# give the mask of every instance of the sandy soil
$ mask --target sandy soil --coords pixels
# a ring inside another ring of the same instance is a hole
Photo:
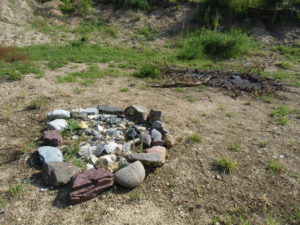
[[[300,172],[299,142],[300,126],[294,115],[288,115],[289,123],[285,126],[279,126],[268,114],[282,103],[294,109],[300,108],[299,90],[293,90],[299,93],[280,92],[270,104],[246,94],[235,99],[231,98],[225,91],[209,88],[201,92],[194,88],[187,88],[182,94],[169,89],[161,89],[143,88],[144,82],[131,77],[107,78],[99,80],[92,86],[86,87],[83,93],[75,94],[73,88],[82,87],[78,84],[59,84],[54,77],[67,69],[62,69],[55,72],[48,72],[46,77],[38,79],[33,76],[26,76],[23,80],[15,82],[4,82],[0,84],[1,113],[0,126],[0,164],[0,183],[1,209],[0,220],[2,224],[171,224],[210,224],[216,215],[224,219],[231,217],[236,225],[240,215],[250,219],[255,224],[266,224],[266,220],[269,216],[287,221],[291,224],[294,207],[299,207],[300,193]],[[95,199],[73,207],[65,205],[68,188],[63,188],[46,192],[40,192],[40,179],[36,175],[34,184],[23,184],[24,189],[19,195],[11,196],[7,191],[10,185],[20,184],[24,180],[40,172],[27,166],[25,156],[20,156],[19,151],[24,144],[39,138],[39,131],[46,127],[45,116],[47,112],[55,108],[71,109],[77,107],[87,107],[100,105],[105,104],[120,107],[136,104],[161,110],[167,113],[166,122],[169,128],[176,138],[177,144],[169,150],[167,162],[162,168],[158,168],[154,173],[150,173],[142,186],[134,190],[140,192],[138,201],[129,201],[130,192],[119,187],[109,191]],[[212,169],[211,163],[221,156],[229,157],[238,163],[237,169],[229,175],[220,174]],[[30,101],[40,96],[46,96],[48,100],[41,110],[35,111],[24,110]],[[275,174],[265,170],[270,159],[277,160],[288,169],[282,174]],[[193,133],[199,133],[203,138],[203,143],[191,143],[187,138]],[[236,152],[228,151],[228,146],[233,143],[241,143],[241,150]],[[261,140],[269,143],[265,150],[257,145]],[[130,91],[124,94],[118,90],[123,87],[129,87]],[[195,98],[196,102],[187,101],[188,96]],[[225,113],[233,113],[233,117],[227,117]],[[112,85],[107,84],[110,80],[114,81]],[[192,122],[196,118],[200,123]],[[244,105],[250,101],[252,105]]]

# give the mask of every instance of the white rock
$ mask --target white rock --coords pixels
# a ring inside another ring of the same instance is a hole
[[[108,155],[109,154],[114,154],[116,152],[118,145],[117,143],[113,142],[108,142],[108,143],[105,147],[105,149]]]
[[[94,169],[94,166],[92,164],[88,163],[86,165],[86,169]]]
[[[112,155],[106,155],[99,158],[98,161],[97,167],[102,168],[107,168],[112,165],[116,163],[116,159],[117,159],[116,155],[110,154]]]
[[[54,120],[48,123],[48,125],[49,129],[54,130],[58,130],[60,131],[66,128],[67,128],[68,124],[66,120],[64,119],[57,119],[55,120]]]

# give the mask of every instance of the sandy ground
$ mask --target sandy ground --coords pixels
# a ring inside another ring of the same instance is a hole
[[[0,128],[0,178],[1,210],[0,218],[1,224],[156,224],[211,224],[213,218],[217,216],[223,218],[232,217],[234,222],[241,216],[248,218],[255,224],[266,224],[266,218],[271,217],[279,220],[292,221],[295,206],[299,208],[300,192],[299,122],[294,115],[288,115],[289,123],[285,126],[279,126],[268,114],[282,103],[296,110],[300,108],[299,90],[292,89],[298,93],[280,92],[270,104],[245,94],[235,99],[219,89],[208,88],[200,92],[195,88],[187,88],[182,94],[169,89],[143,88],[145,82],[131,77],[107,78],[99,80],[91,87],[83,87],[78,84],[58,84],[55,75],[63,73],[67,69],[62,69],[55,72],[48,72],[46,77],[38,79],[33,76],[27,76],[21,81],[0,83],[1,111]],[[45,116],[47,112],[55,108],[71,109],[77,107],[88,107],[102,104],[123,107],[134,104],[161,110],[167,113],[166,122],[176,139],[176,145],[169,150],[167,163],[153,173],[149,174],[142,186],[132,191],[118,187],[109,191],[95,199],[73,207],[65,205],[68,188],[63,188],[46,192],[40,192],[41,183],[38,176],[32,184],[23,184],[24,190],[18,195],[10,196],[7,191],[10,185],[20,184],[22,180],[40,172],[25,164],[26,156],[20,156],[18,152],[23,145],[38,138],[40,130],[46,127]],[[222,156],[229,157],[239,164],[230,175],[220,174],[212,169],[211,163]],[[285,173],[278,175],[265,170],[270,159],[277,160],[287,168]],[[32,100],[40,96],[46,96],[48,100],[41,110],[35,111],[24,110]],[[203,138],[203,143],[191,143],[187,138],[194,133],[199,133]],[[228,151],[228,146],[233,143],[241,143],[241,149],[236,152]],[[139,191],[139,199],[135,201],[128,200],[131,192]],[[269,142],[267,148],[262,148],[257,144],[261,141]],[[85,88],[81,94],[73,93],[76,87]],[[125,93],[118,91],[124,87],[130,87],[129,92]],[[198,99],[192,103],[187,100],[189,96]],[[226,113],[232,113],[232,117],[227,117]],[[251,105],[244,104],[251,101]],[[112,85],[108,84],[112,80]],[[196,124],[195,119],[199,120]]]

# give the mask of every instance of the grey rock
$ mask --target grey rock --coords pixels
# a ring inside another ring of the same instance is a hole
[[[114,154],[118,151],[117,147],[118,149],[118,144],[114,142],[107,142],[109,143],[105,145],[105,150],[107,154]]]
[[[97,147],[96,146],[92,146],[89,144],[84,144],[80,146],[80,149],[78,153],[82,159],[89,160],[93,162],[94,164],[96,160],[95,158],[95,155],[92,153],[97,150]]]
[[[103,105],[102,106],[98,106],[99,113],[103,113],[116,115],[120,115],[124,113],[124,110],[122,109],[117,108]]]
[[[103,154],[103,153],[105,150],[105,144],[103,143],[101,143],[97,145],[95,151],[94,149],[93,154],[97,157],[98,157]]]
[[[57,148],[48,146],[44,146],[39,148],[38,148],[37,152],[38,150],[39,157],[42,163],[59,162],[63,162],[63,157],[62,152]]]
[[[145,171],[144,167],[141,162],[137,161],[119,170],[115,173],[115,179],[117,183],[125,187],[132,188],[139,186],[143,181],[145,177]]]
[[[164,116],[163,112],[151,109],[148,116],[148,121],[151,123],[157,121],[163,121]]]
[[[70,116],[70,112],[65,110],[60,109],[57,109],[53,110],[54,111],[48,113],[47,117],[49,117],[47,118],[51,120],[60,119],[68,119],[72,116]]]
[[[151,145],[152,139],[151,141],[151,136],[148,134],[142,134],[141,137],[142,142],[145,147],[150,147]]]
[[[129,128],[127,129],[126,129],[125,133],[126,137],[128,140],[132,140],[136,138],[138,134],[134,128]]]
[[[71,113],[71,117],[75,119],[86,120],[90,119],[88,118],[88,114],[85,112],[80,112],[72,111]]]
[[[107,169],[110,166],[116,163],[117,158],[116,155],[112,154],[111,155],[107,155],[100,157],[97,164],[97,168],[103,168]]]
[[[126,118],[133,121],[137,123],[144,123],[147,119],[148,113],[150,111],[146,108],[141,106],[133,105],[134,106],[130,106],[125,109],[125,114]]]
[[[158,130],[154,129],[152,129],[151,134],[152,139],[155,140],[162,140],[162,135]]]
[[[127,142],[128,143],[124,143],[122,150],[122,152],[127,153],[128,153],[132,150],[131,149],[132,144]]]
[[[134,153],[132,154],[131,154],[126,158],[130,161],[141,161],[143,164],[151,166],[160,166],[164,164],[164,160],[160,153]]]
[[[48,123],[48,125],[49,129],[54,130],[58,130],[60,131],[68,127],[68,124],[66,120],[64,119],[58,119],[54,120]]]
[[[82,170],[78,167],[68,163],[62,162],[49,162],[51,163],[46,163],[43,165],[42,176],[43,179],[45,184],[55,186],[60,186],[68,184],[73,176],[81,171]]]
[[[162,135],[166,135],[164,134],[168,133],[170,132],[166,129],[164,124],[160,121],[156,121],[152,123],[151,124],[151,128],[154,129],[158,130]]]
[[[86,108],[84,109],[80,108],[76,108],[77,109],[73,109],[71,112],[79,113],[81,114],[94,115],[98,115],[99,113],[99,112],[97,108]]]

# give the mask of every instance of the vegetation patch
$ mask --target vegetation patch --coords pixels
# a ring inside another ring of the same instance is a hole
[[[272,161],[269,162],[267,166],[267,170],[271,172],[277,173],[280,174],[278,173],[282,173],[286,170],[285,168],[282,164],[277,161],[272,160]]]
[[[218,159],[213,162],[213,167],[214,169],[224,173],[230,173],[235,169],[237,165],[233,160],[229,158],[222,157]]]

